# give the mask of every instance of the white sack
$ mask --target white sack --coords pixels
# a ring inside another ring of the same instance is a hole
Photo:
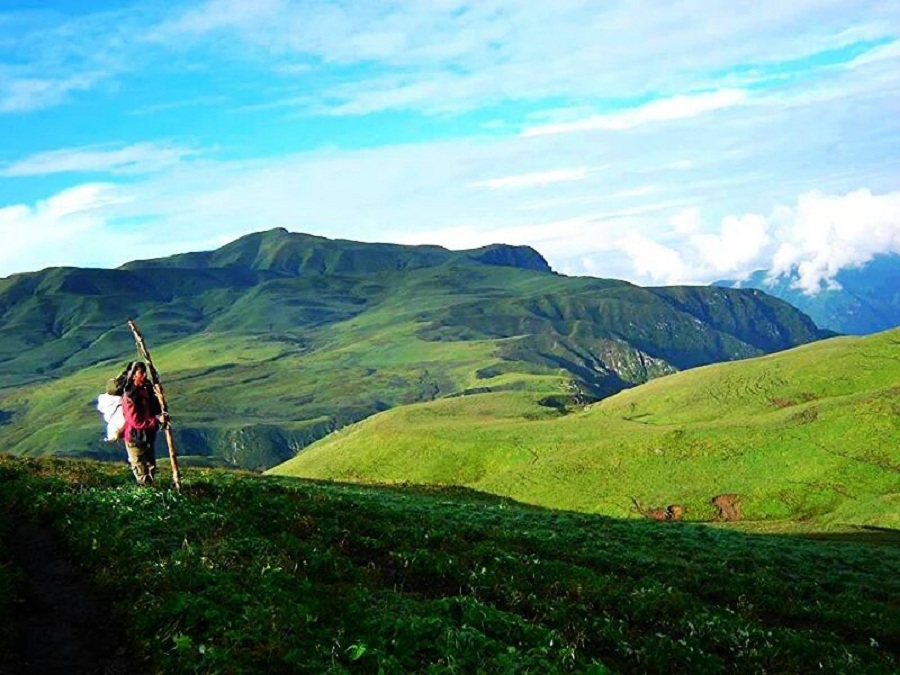
[[[98,396],[96,407],[98,411],[102,414],[104,421],[107,425],[106,430],[106,441],[112,442],[122,438],[125,424],[124,412],[122,405],[122,397],[103,393]]]

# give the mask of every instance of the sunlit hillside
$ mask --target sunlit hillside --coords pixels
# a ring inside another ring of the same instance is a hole
[[[688,519],[707,519],[716,514],[709,499],[724,492],[740,495],[746,521],[796,519],[827,525],[846,524],[900,527],[900,329],[862,338],[836,338],[755,359],[700,368],[660,378],[593,405],[558,408],[527,392],[488,393],[420,404],[389,411],[327,437],[271,473],[367,482],[440,484],[470,487],[538,505],[621,516],[635,514],[632,496],[645,506],[685,505]]]

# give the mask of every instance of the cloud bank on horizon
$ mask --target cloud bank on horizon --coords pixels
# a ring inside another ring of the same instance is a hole
[[[900,253],[900,3],[860,0],[765,0],[745,6],[711,0],[596,2],[589,0],[434,0],[337,2],[329,0],[116,1],[99,10],[82,0],[13,0],[0,10],[0,276],[57,265],[114,266],[129,260],[213,248],[246,233],[279,226],[329,237],[465,248],[500,242],[534,246],[560,273],[623,278],[642,284],[708,283],[723,278],[742,279],[759,268],[796,275],[798,285],[810,292],[827,287],[841,269],[863,264],[879,253]]]

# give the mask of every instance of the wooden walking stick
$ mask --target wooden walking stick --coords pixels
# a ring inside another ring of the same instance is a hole
[[[176,491],[181,492],[181,486],[177,455],[171,423],[169,419],[168,408],[159,374],[155,367],[143,337],[134,320],[129,318],[127,323],[134,336],[138,351],[146,362],[152,380],[153,386],[161,407],[163,419],[163,428],[167,442],[172,472],[173,481]]]

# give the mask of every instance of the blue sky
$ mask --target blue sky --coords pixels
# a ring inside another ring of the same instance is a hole
[[[468,248],[496,242],[533,245],[560,273],[629,279],[642,284],[704,283],[765,268],[797,273],[799,284],[811,291],[826,287],[841,268],[864,263],[877,253],[900,253],[900,3],[834,0],[746,1],[456,0],[254,0],[166,1],[4,0],[0,11],[0,276],[57,265],[111,267],[133,259],[213,248],[249,232],[278,227],[337,238]]]

